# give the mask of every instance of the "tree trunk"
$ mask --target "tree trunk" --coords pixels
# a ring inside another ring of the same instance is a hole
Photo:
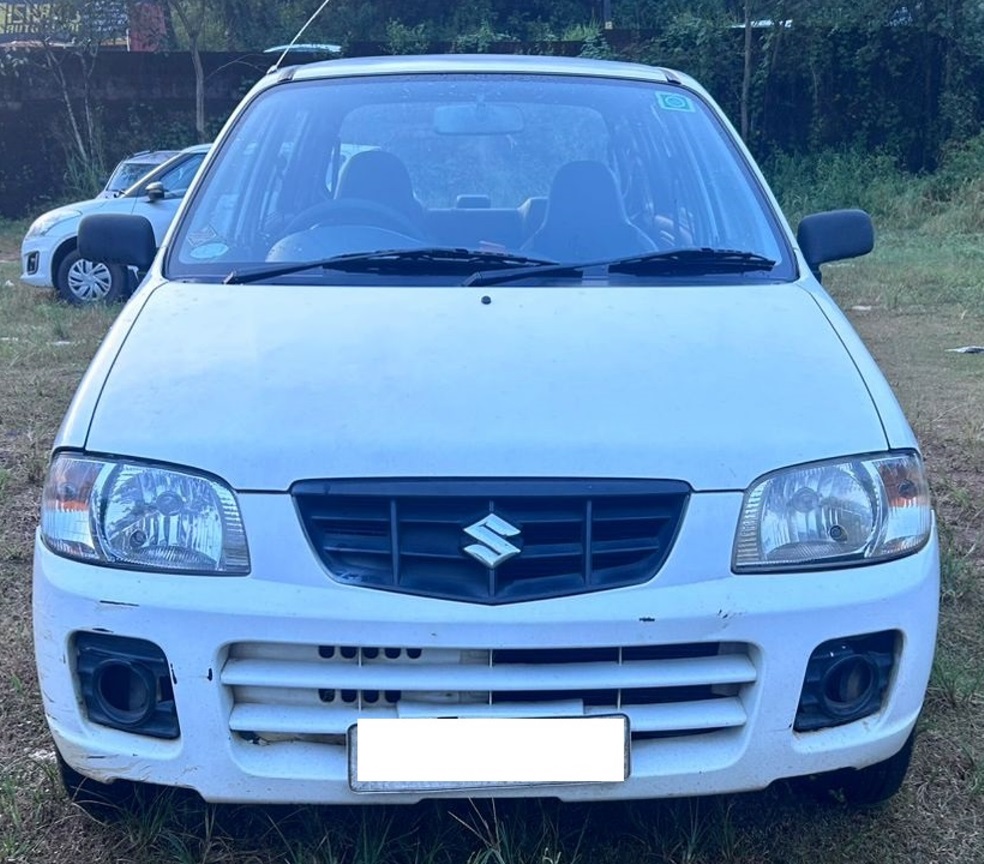
[[[195,107],[196,127],[199,143],[206,143],[205,118],[205,95],[204,72],[197,37],[190,40],[190,45],[195,75]]]
[[[206,13],[206,0],[199,0],[194,4],[185,0],[169,0],[169,5],[177,15],[188,37],[195,75],[195,93],[196,129],[200,144],[206,142],[205,124],[204,85],[204,74],[199,47],[199,41],[204,25]]]
[[[65,105],[71,133],[79,154],[80,159],[85,163],[88,159],[87,150],[72,102],[67,80],[60,61],[55,58],[49,46],[45,45],[45,52],[49,68],[58,83],[60,93]]]
[[[770,99],[770,89],[775,71],[779,64],[779,57],[787,22],[787,10],[785,2],[780,2],[777,7],[770,34],[769,57],[766,65],[760,100],[761,112],[758,118],[759,128],[763,130],[768,134],[768,126]]]
[[[740,107],[740,116],[741,136],[747,143],[750,131],[749,126],[752,63],[752,19],[751,0],[744,0],[744,57]]]

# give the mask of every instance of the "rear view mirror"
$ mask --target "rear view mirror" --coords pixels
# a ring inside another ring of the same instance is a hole
[[[446,135],[505,135],[521,132],[524,127],[523,115],[519,109],[511,105],[478,102],[473,103],[438,106],[434,113],[434,129],[437,134]]]
[[[870,252],[874,245],[874,228],[869,214],[862,210],[836,210],[811,215],[803,218],[797,229],[797,241],[813,273],[819,278],[820,264],[860,256]]]
[[[79,226],[78,239],[78,254],[86,259],[107,264],[116,264],[136,267],[140,271],[146,271],[151,265],[156,254],[156,242],[151,224],[145,217],[131,214],[92,214],[82,218]]]
[[[150,201],[162,200],[165,196],[165,189],[162,182],[156,181],[148,184],[145,188],[144,193]]]

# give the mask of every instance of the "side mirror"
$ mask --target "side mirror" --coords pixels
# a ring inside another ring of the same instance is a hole
[[[820,278],[820,264],[865,255],[874,248],[874,227],[869,214],[862,210],[837,210],[810,215],[803,218],[797,229],[797,241],[814,275]]]
[[[145,217],[131,214],[93,214],[81,218],[78,234],[78,251],[80,256],[91,261],[136,267],[140,271],[146,271],[152,264],[157,248],[152,226]]]
[[[156,181],[151,183],[150,183],[145,187],[144,192],[149,201],[155,201],[164,199],[165,195],[165,189],[161,181]]]

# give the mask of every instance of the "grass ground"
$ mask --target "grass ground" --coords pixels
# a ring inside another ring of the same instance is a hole
[[[984,355],[951,353],[946,349],[984,342],[984,237],[946,238],[909,231],[887,234],[870,258],[829,267],[825,279],[885,370],[925,447],[944,540],[944,579],[938,656],[909,779],[898,796],[880,809],[858,812],[796,799],[784,785],[757,794],[628,805],[564,806],[551,802],[456,804],[438,803],[412,808],[320,809],[210,807],[177,795],[166,797],[142,817],[107,825],[95,822],[62,797],[41,710],[30,645],[29,589],[31,542],[48,449],[68,401],[115,310],[74,310],[16,282],[16,247],[25,226],[0,226],[0,630],[6,637],[0,649],[0,862],[87,862],[286,864],[445,864],[744,864],[810,862],[829,864],[980,864],[984,856]]]

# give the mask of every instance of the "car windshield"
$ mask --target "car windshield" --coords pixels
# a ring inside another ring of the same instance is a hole
[[[789,280],[796,268],[770,204],[727,130],[697,94],[678,85],[594,77],[471,73],[467,74],[393,75],[296,81],[261,92],[238,119],[189,204],[164,265],[167,277],[210,281],[343,284],[457,284],[479,272],[517,267],[517,284],[528,284],[544,266],[542,281],[590,279],[605,262],[659,256],[659,267],[635,264],[600,274],[624,282],[662,282],[671,279],[735,282]],[[559,262],[592,267],[546,269]],[[660,255],[688,249],[685,255]]]
[[[124,161],[118,165],[108,181],[104,191],[109,192],[121,192],[134,184],[160,163],[154,162],[132,161]]]
[[[163,198],[168,199],[177,199],[183,197],[205,158],[206,152],[204,148],[199,150],[181,152],[154,168],[122,193],[120,197],[135,197],[142,198],[147,194],[146,190],[149,183],[160,183],[163,190]]]

